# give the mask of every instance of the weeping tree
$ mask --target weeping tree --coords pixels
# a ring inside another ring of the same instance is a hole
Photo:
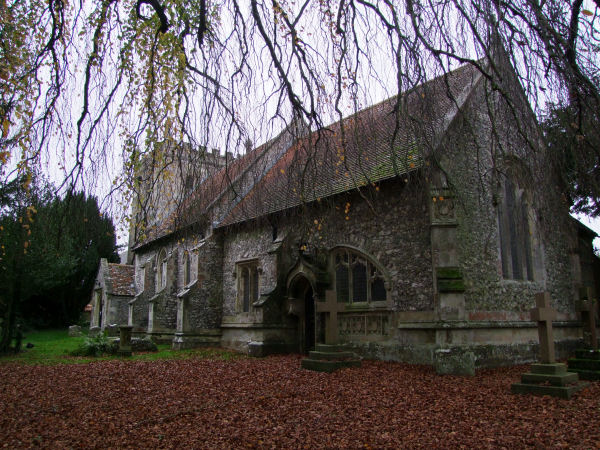
[[[140,213],[151,211],[152,196],[145,195],[183,163],[173,149],[183,147],[241,152],[247,143],[264,141],[299,117],[313,131],[383,99],[392,97],[465,64],[473,66],[492,83],[500,78],[500,67],[487,63],[494,42],[505,50],[526,96],[538,116],[552,104],[564,105],[573,142],[564,153],[561,146],[552,145],[556,171],[563,179],[562,189],[575,207],[599,215],[600,180],[597,175],[600,157],[595,124],[599,121],[600,0],[519,0],[515,1],[463,0],[335,0],[212,1],[208,0],[93,0],[73,4],[59,0],[0,1],[0,125],[0,168],[3,186],[41,166],[59,167],[53,173],[64,190],[102,191],[106,198],[103,207],[125,212],[134,198]],[[510,106],[515,102],[514,93],[492,85]],[[393,110],[399,121],[403,113],[402,97],[397,97]],[[208,152],[196,152],[194,164],[201,166]]]

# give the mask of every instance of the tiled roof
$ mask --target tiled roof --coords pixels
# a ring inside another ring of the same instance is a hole
[[[463,66],[445,77],[440,77],[416,88],[401,97],[401,104],[397,105],[397,97],[379,103],[296,142],[278,161],[276,165],[260,180],[243,200],[233,207],[230,212],[218,225],[225,226],[262,216],[404,174],[419,167],[422,163],[422,157],[436,148],[459,106],[471,89],[477,78],[475,69],[470,66]],[[400,108],[400,114],[393,112],[396,107]]]
[[[131,296],[135,296],[134,277],[134,265],[126,265],[110,263],[108,265],[109,270],[110,284],[112,287],[109,293],[114,295]]]
[[[479,77],[479,73],[472,65],[465,65],[447,74],[420,85],[398,97],[391,98],[322,129],[308,134],[289,131],[298,126],[297,121],[275,138],[231,162],[213,176],[204,181],[160,227],[148,232],[148,236],[138,247],[169,234],[176,230],[204,219],[212,221],[213,226],[221,227],[245,221],[404,174],[421,166],[424,157],[437,147],[451,121]]]
[[[273,139],[259,146],[240,157],[229,162],[217,173],[200,184],[196,191],[182,202],[179,208],[166,219],[157,229],[147,231],[148,237],[136,247],[139,247],[169,234],[182,227],[195,223],[204,217],[218,221],[228,213],[232,205],[237,204],[247,193],[277,161],[284,151],[288,149],[293,143],[291,128],[296,127],[297,123],[293,123]]]

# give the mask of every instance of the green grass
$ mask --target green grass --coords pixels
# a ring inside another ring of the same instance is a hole
[[[25,333],[23,340],[23,349],[20,354],[0,356],[0,364],[9,363],[16,363],[36,365],[81,364],[95,361],[120,359],[127,360],[145,360],[186,359],[190,358],[232,360],[244,357],[243,355],[230,351],[214,348],[193,349],[177,351],[171,349],[169,344],[158,344],[158,352],[140,353],[135,353],[130,357],[122,357],[109,355],[97,357],[78,357],[70,356],[70,352],[78,348],[87,336],[75,337],[68,337],[68,330],[63,330],[47,330]],[[26,349],[25,346],[29,342],[35,345],[32,349]]]

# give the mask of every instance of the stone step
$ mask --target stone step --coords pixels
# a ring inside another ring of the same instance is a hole
[[[517,394],[549,395],[550,396],[566,399],[570,399],[573,394],[586,387],[590,384],[588,383],[581,383],[568,386],[555,386],[534,384],[516,383],[511,385],[511,392]]]
[[[567,372],[567,365],[563,363],[536,363],[531,365],[531,373],[538,374],[558,375],[563,374]]]
[[[330,373],[342,368],[347,367],[360,367],[361,363],[360,360],[319,360],[308,358],[306,358],[301,361],[301,367],[305,369],[310,370]]]
[[[578,359],[599,360],[600,360],[600,350],[594,350],[580,349],[575,351],[576,358]]]
[[[334,352],[341,352],[348,351],[348,347],[346,345],[342,344],[324,344],[316,343],[314,351],[321,352],[329,353]]]
[[[309,351],[309,358],[313,359],[328,360],[337,360],[352,359],[356,359],[354,352],[344,351],[331,352],[315,351]]]
[[[547,374],[532,373],[528,373],[522,374],[521,379],[522,383],[528,384],[529,383],[539,384],[544,383],[548,383],[554,386],[566,386],[570,384],[576,383],[578,380],[578,376],[576,373],[566,372],[566,373],[557,375]]]
[[[572,369],[570,366],[569,370],[574,373],[578,374],[579,378],[585,380],[600,380],[600,371],[595,370],[577,369]]]
[[[572,359],[568,360],[569,370],[574,371],[571,369],[580,369],[596,371],[600,371],[600,360],[583,359],[579,359],[575,358],[577,359]]]

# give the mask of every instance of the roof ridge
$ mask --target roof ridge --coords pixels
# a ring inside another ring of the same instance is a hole
[[[227,188],[221,191],[217,197],[216,197],[206,206],[205,211],[207,211],[222,198],[225,194],[231,190],[232,186],[253,168],[263,156],[276,144],[278,140],[282,138],[287,131],[294,125],[295,121],[294,121],[285,127],[277,136],[255,148],[252,152],[247,153],[244,158],[249,157],[251,153],[263,147],[265,148],[250,161],[246,168],[241,171],[236,177],[228,182]],[[240,196],[238,202],[242,200],[252,188],[252,187],[260,182],[264,176],[265,173],[269,171],[267,168],[261,175],[246,191],[245,193]],[[225,217],[235,205],[232,205],[224,215]],[[290,146],[287,146],[281,153],[283,154]]]
[[[470,63],[465,63],[450,71],[436,76],[432,78],[414,86],[409,89],[398,94],[393,95],[382,100],[372,105],[366,107],[349,115],[344,117],[321,128],[321,132],[326,129],[337,125],[356,116],[364,114],[371,110],[397,98],[407,96],[417,89],[422,88],[437,81],[442,78],[450,76],[455,76],[460,71],[464,71],[467,67],[471,67],[474,65]],[[487,59],[485,57],[475,61],[479,63]],[[320,130],[316,130],[317,133]],[[311,132],[312,135],[315,132]]]
[[[436,119],[428,119],[431,126],[431,134],[425,139],[433,139],[429,145],[437,148],[458,113],[462,109],[481,79],[481,74],[473,64],[464,64],[452,71],[440,75],[401,94],[402,97],[407,99],[409,110],[409,121],[413,114],[419,115],[418,110],[413,110],[415,98],[420,98],[418,90],[430,85],[434,93],[440,90],[446,93],[446,103]],[[277,169],[286,170],[293,159],[301,150],[303,142],[312,143],[315,139],[320,140],[320,133],[329,131],[336,134],[336,128],[342,127],[344,122],[349,121],[349,128],[362,127],[360,123],[369,120],[370,114],[381,118],[389,115],[382,106],[392,102],[399,96],[392,96],[329,125],[312,132],[304,139],[298,139],[283,153],[279,159],[261,178],[244,197],[243,202],[247,197],[249,202],[256,201],[255,197],[260,194],[260,190],[265,188],[264,183],[276,183],[268,189],[275,190],[270,194],[275,194],[278,176]],[[353,182],[355,186],[342,182],[343,178],[337,179],[337,169],[332,166],[331,170],[335,172],[332,186],[321,192],[316,190],[311,197],[322,198],[342,191],[336,188],[331,190],[334,186],[340,187],[344,184],[343,192],[363,184],[363,177],[371,183],[398,176],[420,167],[419,158],[412,155],[410,146],[402,145],[407,160],[399,167],[394,166],[393,172],[381,170],[382,161],[378,161],[369,155],[364,161],[365,165],[360,170],[369,172],[360,174],[357,179],[362,183]],[[218,227],[223,227],[273,213],[300,204],[286,195],[285,199],[262,205],[257,209],[250,204],[244,206],[241,201],[231,207],[227,216],[220,222]],[[326,135],[322,145],[328,146],[327,142],[336,137]],[[395,139],[403,139],[401,132]],[[350,150],[357,145],[350,143]],[[348,169],[345,173],[350,173],[354,169]],[[244,208],[250,209],[243,213]],[[372,131],[377,134],[382,131]],[[315,199],[309,198],[309,203]],[[363,140],[366,135],[361,134]],[[409,161],[411,157],[416,159]],[[291,191],[296,192],[295,188]]]

